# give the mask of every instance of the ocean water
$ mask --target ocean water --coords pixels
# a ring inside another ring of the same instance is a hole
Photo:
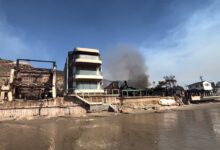
[[[175,111],[162,113],[140,114],[131,114],[103,117],[70,118],[64,118],[42,119],[27,121],[8,121],[0,122],[0,150],[97,150],[101,149],[114,150],[112,149],[121,150],[199,150],[220,150],[220,106],[217,107],[210,107],[202,109],[182,111]]]

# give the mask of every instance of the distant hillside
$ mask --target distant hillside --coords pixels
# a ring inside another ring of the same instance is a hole
[[[0,76],[7,76],[8,74],[9,71],[10,73],[10,69],[14,67],[13,61],[0,59]]]
[[[0,86],[5,82],[3,81],[9,79],[10,74],[10,70],[15,67],[15,63],[12,62],[14,61],[2,59],[0,57]]]

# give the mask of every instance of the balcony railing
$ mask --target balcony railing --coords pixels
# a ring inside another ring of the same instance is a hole
[[[76,70],[76,75],[99,75],[96,70]]]
[[[100,56],[88,55],[78,55],[74,58],[77,59],[81,59],[94,60],[101,60]]]
[[[103,79],[103,76],[99,75],[75,75],[74,78],[77,79],[96,79],[100,80]]]

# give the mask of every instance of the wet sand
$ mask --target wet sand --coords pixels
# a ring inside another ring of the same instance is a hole
[[[28,120],[12,121],[8,121],[0,122],[0,150],[31,150],[72,150],[93,150],[106,149],[131,150],[135,149],[140,150],[144,149],[155,150],[205,150],[209,149],[214,150],[219,150],[220,144],[220,103],[208,103],[204,104],[195,104],[174,109],[179,111],[160,111],[160,113],[146,113],[138,114],[104,115],[95,114],[80,118],[61,118]]]

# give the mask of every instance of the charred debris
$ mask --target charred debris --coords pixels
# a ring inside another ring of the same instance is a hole
[[[153,87],[149,88],[139,88],[130,86],[128,81],[114,81],[110,82],[109,80],[104,80],[104,84],[106,82],[109,84],[103,88],[109,93],[112,94],[117,94],[117,91],[121,98],[122,97],[129,97],[152,96],[169,97],[173,97],[177,100],[181,100],[182,103],[188,104],[192,102],[211,101],[215,100],[220,98],[220,82],[216,83],[203,80],[189,85],[185,88],[177,84],[177,81],[173,75],[169,75],[171,76],[165,76],[163,81],[159,81],[157,85],[153,85]]]
[[[124,97],[133,96],[178,96],[180,97],[184,95],[184,88],[178,85],[177,84],[177,80],[176,82],[175,76],[165,76],[163,81],[159,81],[157,86],[150,88],[141,88],[134,87],[129,85],[129,81],[112,81],[108,86],[104,87],[107,90],[111,93],[115,94],[116,89],[120,90],[119,91],[120,96]],[[103,81],[106,82],[110,82],[108,81]],[[113,91],[110,91],[111,90]]]
[[[58,96],[62,96],[63,92],[63,72],[61,71],[57,71],[56,66],[56,62],[54,61],[35,60],[25,59],[19,59],[15,62],[8,60],[2,60],[1,58],[0,63],[0,76],[1,96],[1,100],[8,99],[6,100],[12,101],[13,99],[30,100],[34,100],[45,99],[56,98],[58,94]],[[48,63],[52,64],[52,68],[38,68],[32,67],[28,62]]]

